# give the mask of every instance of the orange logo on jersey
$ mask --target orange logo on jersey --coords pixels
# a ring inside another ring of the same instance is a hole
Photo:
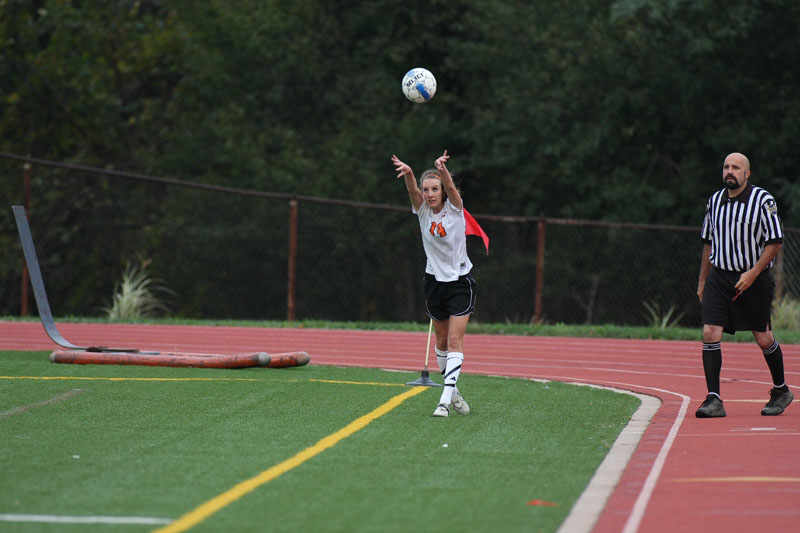
[[[435,236],[437,235],[444,238],[447,234],[441,222],[437,223],[433,221],[429,230],[431,234]]]

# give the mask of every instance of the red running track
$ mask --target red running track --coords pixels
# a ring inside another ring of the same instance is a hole
[[[764,359],[755,343],[723,343],[723,396],[728,416],[722,419],[695,419],[694,412],[706,395],[698,342],[474,335],[466,334],[464,373],[547,379],[603,385],[658,397],[663,403],[650,422],[594,528],[593,532],[723,532],[800,531],[800,398],[779,417],[761,417],[760,412],[772,383]],[[304,329],[278,329],[234,327],[71,324],[58,325],[65,338],[78,345],[102,345],[155,350],[218,353],[307,351],[313,365],[351,366],[420,371],[424,362],[426,333]],[[0,350],[57,350],[38,322],[0,322]],[[783,345],[788,384],[799,383],[800,345]]]

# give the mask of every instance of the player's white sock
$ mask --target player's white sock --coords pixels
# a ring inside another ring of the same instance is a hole
[[[435,350],[437,358],[437,362],[440,373],[444,375],[446,367],[448,354],[448,350],[441,350],[436,346]]]
[[[446,372],[446,368],[448,355],[448,351],[444,350],[440,350],[437,346],[435,349],[437,357],[437,363],[441,374],[444,376]],[[458,390],[457,386],[455,386],[454,391]],[[463,361],[463,355],[462,358]]]
[[[445,370],[443,374],[444,378],[444,388],[439,403],[447,405],[451,403],[453,394],[456,388],[456,384],[461,370],[464,356],[462,352],[449,352],[447,358],[447,362]]]

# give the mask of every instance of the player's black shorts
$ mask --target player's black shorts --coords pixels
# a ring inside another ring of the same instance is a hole
[[[424,278],[426,301],[426,310],[429,317],[436,321],[445,320],[452,316],[461,316],[473,313],[476,299],[476,281],[468,274],[461,276],[456,281],[448,282],[438,282],[433,275],[426,273]]]
[[[706,280],[701,307],[701,317],[704,325],[712,325],[723,326],[723,330],[727,333],[732,334],[739,330],[764,332],[771,328],[771,306],[775,288],[775,284],[769,270],[763,271],[752,285],[733,301],[737,291],[734,287],[742,273],[725,271],[712,267]]]

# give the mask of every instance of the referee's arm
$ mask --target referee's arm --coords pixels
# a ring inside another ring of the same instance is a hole
[[[745,291],[750,287],[761,273],[775,258],[782,247],[782,242],[775,242],[766,246],[761,256],[755,265],[749,270],[741,274],[739,279],[735,286],[736,289],[740,291]]]
[[[704,242],[704,245],[702,253],[700,272],[698,283],[697,294],[699,301],[702,302],[705,283],[710,270],[712,266],[710,260],[711,246],[711,242]]]

